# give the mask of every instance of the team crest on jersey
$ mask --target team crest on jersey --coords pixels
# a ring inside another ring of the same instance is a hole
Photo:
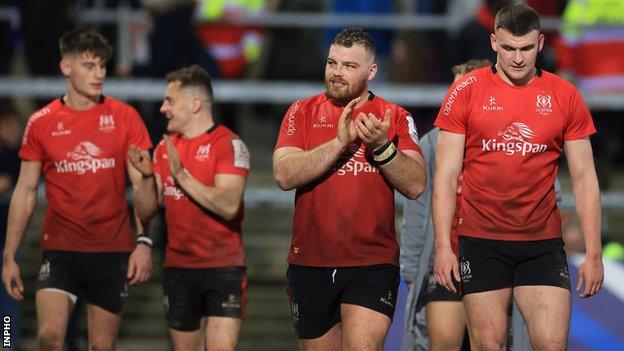
[[[504,129],[499,132],[498,135],[501,139],[494,138],[488,139],[482,139],[482,151],[487,152],[496,151],[500,151],[504,152],[508,155],[513,155],[520,152],[522,156],[532,153],[541,153],[547,151],[547,145],[540,143],[534,143],[530,141],[538,136],[533,132],[529,126],[521,122],[513,122]]]
[[[69,129],[65,129],[63,123],[64,122],[59,122],[58,121],[56,130],[51,133],[52,136],[55,137],[60,136],[69,135],[71,134],[71,130]]]
[[[204,144],[199,146],[196,152],[195,159],[202,162],[206,160],[209,156],[211,145],[209,142],[208,144]]]
[[[549,116],[552,111],[552,100],[551,95],[537,95],[536,98],[536,111],[540,114],[545,116]]]
[[[100,115],[99,118],[99,130],[107,133],[113,131],[115,128],[115,121],[113,115],[107,114],[109,115]]]

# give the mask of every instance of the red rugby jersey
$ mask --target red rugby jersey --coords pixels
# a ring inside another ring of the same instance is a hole
[[[324,267],[357,266],[388,263],[398,265],[398,245],[396,240],[394,223],[395,219],[394,190],[372,162],[371,152],[359,141],[350,145],[338,161],[325,175],[313,182],[297,189],[296,193],[293,232],[288,262],[299,265]],[[282,122],[276,148],[290,146],[310,150],[336,137],[338,122],[343,108],[335,105],[322,93],[303,100],[297,101],[291,105]],[[353,118],[360,112],[371,113],[383,118],[386,109],[390,109],[392,114],[389,137],[399,149],[421,151],[418,145],[418,138],[413,119],[406,110],[371,94],[370,99],[352,113]]]
[[[554,183],[558,170],[558,161],[563,153],[564,141],[584,138],[596,132],[589,112],[577,89],[569,83],[555,75],[542,71],[526,86],[514,86],[505,82],[492,66],[473,71],[453,84],[447,93],[438,115],[435,125],[446,131],[466,135],[461,202],[459,209],[458,234],[462,235],[488,239],[521,241],[528,240],[539,240],[561,237],[560,215],[556,202]]]
[[[126,164],[128,147],[133,144],[143,149],[148,149],[152,146],[145,126],[136,110],[121,101],[103,96],[101,101],[87,111],[73,110],[57,98],[29,118],[19,155],[24,160],[41,162],[47,202],[42,234],[42,250],[60,250],[84,252],[108,252],[131,251],[134,246],[125,192],[127,172]]]
[[[168,241],[164,266],[183,268],[207,268],[245,265],[241,226],[244,214],[244,207],[242,203],[235,218],[228,221],[200,206],[179,187],[171,175],[169,169],[166,145],[162,140],[155,149],[153,167],[154,172],[161,176],[168,236]],[[190,139],[177,135],[172,136],[172,141],[178,151],[182,165],[192,176],[207,186],[215,186],[215,174],[233,174],[247,177],[250,163],[248,149],[240,138],[227,128],[220,125],[216,125],[205,133]]]

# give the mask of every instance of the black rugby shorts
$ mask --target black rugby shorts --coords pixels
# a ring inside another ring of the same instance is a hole
[[[473,293],[531,285],[555,286],[570,290],[569,274],[563,240],[559,238],[535,241],[504,241],[483,239],[460,236],[459,241],[459,248],[462,295]]]
[[[335,325],[340,322],[340,305],[344,303],[362,306],[384,314],[391,319],[393,318],[400,279],[398,267],[390,264],[368,266],[327,268],[289,265],[287,272],[288,289],[292,320],[297,336],[301,339],[311,339],[321,337]]]

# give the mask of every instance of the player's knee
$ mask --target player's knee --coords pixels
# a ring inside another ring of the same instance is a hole
[[[235,349],[235,347],[233,346],[222,345],[217,347],[208,348],[207,351],[234,351]]]
[[[462,347],[463,337],[459,337],[459,338],[454,335],[447,335],[449,336],[436,338],[437,339],[430,338],[430,346],[431,350],[458,350]]]
[[[90,342],[89,351],[112,351],[116,348],[115,347],[114,343],[111,341],[101,341],[99,342]]]
[[[38,344],[40,350],[51,351],[61,351],[63,346],[63,335],[57,331],[49,329],[42,328],[38,334]]]
[[[471,340],[471,347],[477,350],[492,351],[500,351],[505,350],[506,346],[506,341],[504,337],[503,338],[495,336],[488,336],[476,337]]]
[[[383,351],[383,341],[379,342],[376,340],[362,340],[354,341],[356,340],[347,341],[343,339],[343,346],[342,351]]]
[[[236,347],[236,340],[210,340],[208,343],[207,347],[207,351],[234,351]]]
[[[567,349],[567,344],[566,340],[561,339],[557,338],[549,338],[547,339],[538,341],[534,344],[539,344],[534,347],[536,349],[548,351],[563,351]]]

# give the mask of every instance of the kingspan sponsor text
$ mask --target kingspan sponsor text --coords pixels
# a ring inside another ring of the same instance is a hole
[[[521,152],[521,155],[524,156],[529,153],[539,153],[547,151],[547,144],[532,143],[524,141],[506,142],[499,142],[495,139],[482,139],[482,151],[502,151],[509,155],[513,155],[518,152]]]
[[[87,172],[97,173],[98,170],[105,169],[110,169],[115,167],[115,158],[110,158],[98,159],[92,158],[94,159],[90,159],[75,161],[66,161],[68,160],[57,161],[54,163],[58,173],[69,173],[74,172],[80,175],[84,174]]]
[[[350,173],[356,176],[361,173],[379,173],[379,170],[374,166],[367,162],[363,162],[355,160],[349,160],[349,161],[340,166],[341,165],[334,165],[332,170],[336,171],[339,176],[342,176]]]

